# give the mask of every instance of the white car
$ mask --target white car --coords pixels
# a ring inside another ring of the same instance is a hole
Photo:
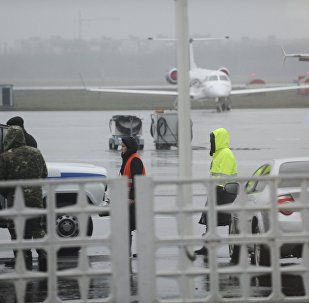
[[[61,163],[47,162],[48,174],[48,178],[53,179],[58,178],[62,179],[69,178],[87,178],[106,177],[107,173],[106,168],[84,163]],[[76,204],[78,191],[79,189],[77,184],[68,183],[57,187],[56,190],[56,203],[57,208],[70,206]],[[56,226],[58,235],[62,237],[73,237],[77,235],[79,230],[78,225],[78,221],[75,216],[67,214],[57,217]],[[85,190],[89,204],[91,204],[102,207],[107,200],[106,193],[106,185],[103,183],[91,183],[86,185]],[[91,237],[93,229],[92,217],[89,217],[87,234]],[[45,199],[47,194],[46,189],[43,189],[43,195]]]
[[[246,203],[255,206],[263,206],[268,205],[273,202],[280,205],[293,203],[300,201],[301,187],[301,180],[292,177],[280,181],[277,186],[276,197],[276,201],[271,201],[271,191],[270,184],[265,180],[249,180],[246,184],[244,189],[246,196]],[[270,176],[291,175],[306,176],[309,172],[309,158],[289,158],[285,159],[276,159],[268,162],[260,166],[253,174],[254,177],[263,176]],[[270,209],[248,211],[246,214],[247,218],[245,228],[246,232],[254,234],[263,234],[268,232],[271,225]],[[281,209],[278,212],[278,222],[280,231],[286,233],[297,233],[303,231],[302,217],[300,213],[291,209]],[[260,244],[257,243],[248,245],[248,250],[252,264],[270,266],[270,248],[265,244]],[[302,247],[301,243],[285,243],[281,247],[280,252],[282,258],[293,257],[301,257]],[[236,212],[232,214],[229,229],[229,234],[239,234],[239,224],[240,220]],[[240,245],[229,244],[229,251],[232,263],[237,263],[239,258],[240,250]],[[239,198],[238,196],[234,203],[237,203]]]

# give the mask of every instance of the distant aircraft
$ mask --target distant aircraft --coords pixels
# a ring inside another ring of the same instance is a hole
[[[309,85],[302,85],[301,87],[298,85],[259,88],[243,89],[232,89],[232,84],[229,76],[229,72],[227,68],[223,67],[216,70],[211,70],[200,68],[198,68],[194,60],[193,47],[193,41],[198,40],[217,40],[223,38],[202,38],[194,39],[189,39],[190,67],[189,73],[190,89],[190,93],[191,101],[214,100],[216,105],[217,112],[228,111],[231,109],[231,95],[237,95],[256,94],[256,93],[280,91],[293,90],[301,88],[309,88]],[[88,88],[89,91],[131,94],[158,95],[171,96],[175,96],[177,101],[178,91],[156,90],[135,89],[113,88],[103,88]],[[168,74],[166,78],[169,83],[177,84],[177,69],[173,68]],[[159,39],[162,40],[176,40],[174,39]],[[147,38],[150,40],[156,40],[153,38]],[[228,37],[224,37],[224,39],[228,39]]]
[[[229,35],[222,38],[189,38],[189,48],[190,64],[189,77],[190,95],[194,100],[213,99],[217,102],[217,111],[231,110],[231,105],[230,94],[232,86],[229,77],[229,70],[225,67],[221,67],[216,70],[212,70],[198,67],[195,61],[193,47],[193,41],[201,41],[218,40],[229,39]],[[176,85],[177,83],[177,68],[172,68],[167,74],[165,78],[168,83]],[[166,38],[155,38],[149,37],[148,40],[165,41],[176,41],[176,39]]]
[[[284,55],[284,59],[286,59],[288,57],[298,58],[299,61],[309,61],[309,54],[293,53],[286,53],[283,47],[282,46],[282,50]]]

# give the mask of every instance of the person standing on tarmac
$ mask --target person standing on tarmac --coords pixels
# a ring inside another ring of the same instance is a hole
[[[210,169],[210,175],[214,177],[218,177],[237,176],[237,168],[236,159],[233,153],[230,148],[230,135],[228,131],[224,128],[219,128],[210,133],[210,155],[212,158]],[[217,185],[217,204],[224,204],[224,193],[223,185]],[[206,213],[202,213],[199,223],[205,225],[207,231],[207,217]],[[207,250],[204,245],[201,249],[195,251],[195,254],[200,255],[207,255]],[[220,215],[218,220],[220,222]],[[229,194],[226,195],[229,196]]]
[[[146,175],[146,173],[144,165],[140,155],[137,153],[138,147],[137,142],[134,137],[122,137],[121,151],[122,163],[120,171],[120,175],[127,176],[128,178],[129,196],[128,194],[129,202],[129,253],[131,256],[132,235],[132,231],[136,230],[135,206],[135,195],[134,180],[136,175]]]
[[[10,126],[4,139],[4,152],[0,156],[0,180],[12,180],[35,179],[47,178],[47,169],[45,161],[41,153],[38,149],[26,145],[23,129],[18,126]],[[25,186],[22,188],[25,205],[32,208],[44,208],[43,204],[42,189],[40,186]],[[34,217],[27,219],[24,228],[24,239],[41,238],[45,236],[45,230],[41,225],[41,217]],[[0,192],[3,197],[7,199],[8,207],[13,207],[14,205],[15,188],[1,188]],[[41,249],[37,249],[39,268],[40,271],[46,271],[47,267],[47,262],[46,253]],[[26,267],[28,270],[32,270],[32,253],[30,249],[26,249],[23,251]],[[9,232],[13,241],[17,238],[14,224],[12,220],[10,220]],[[13,252],[16,259],[16,251]]]
[[[26,131],[24,127],[24,120],[20,116],[16,116],[9,119],[6,124],[9,126],[20,126],[23,130],[24,135],[25,137],[26,145],[37,148],[37,143],[33,136]]]

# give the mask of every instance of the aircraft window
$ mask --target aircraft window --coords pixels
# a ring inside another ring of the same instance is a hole
[[[213,76],[209,76],[209,81],[218,81],[218,76],[216,75],[211,75]]]
[[[224,81],[228,81],[228,79],[226,75],[220,75],[220,80]]]

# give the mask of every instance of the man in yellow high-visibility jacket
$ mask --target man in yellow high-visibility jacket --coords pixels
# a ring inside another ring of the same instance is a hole
[[[225,128],[219,128],[215,130],[210,134],[210,141],[211,145],[210,156],[212,156],[212,161],[210,169],[210,174],[213,176],[222,176],[220,177],[229,176],[237,176],[237,168],[236,159],[233,153],[230,148],[230,136],[228,132]]]
[[[230,147],[230,136],[228,131],[224,128],[219,128],[210,133],[210,146],[211,144],[210,152],[210,156],[212,156],[212,160],[210,170],[210,175],[216,177],[237,176],[237,168],[236,159]],[[225,199],[225,195],[223,185],[217,185],[217,204],[225,204],[225,201],[221,201]],[[199,222],[199,223],[207,226],[207,217],[206,213],[203,213]],[[200,249],[195,251],[196,254],[201,255],[207,255],[207,250],[204,246]],[[219,218],[219,225],[225,225],[220,222],[220,215]]]

